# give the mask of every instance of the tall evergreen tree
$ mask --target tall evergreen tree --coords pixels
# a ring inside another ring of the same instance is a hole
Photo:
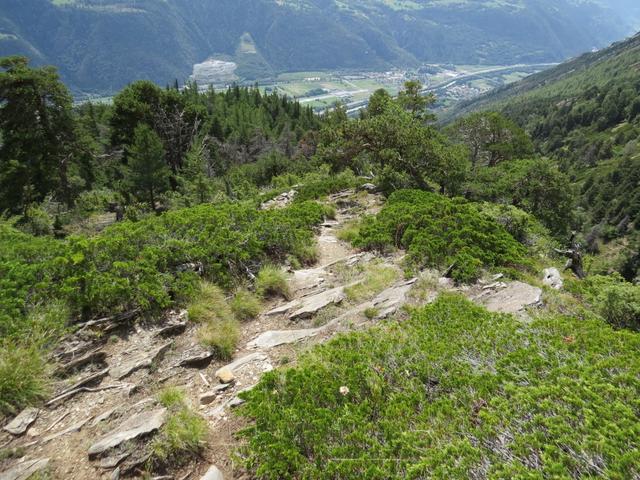
[[[71,97],[65,86],[60,81],[56,71],[53,67],[30,68],[26,58],[15,56],[0,60],[0,126],[2,133],[2,144],[0,148],[0,211],[6,210],[15,213],[24,213],[29,203],[42,201],[46,195],[53,193],[61,200],[70,205],[73,200],[73,186],[70,178],[74,159],[75,131]]]
[[[152,209],[156,210],[156,202],[158,195],[166,191],[169,186],[170,171],[165,162],[165,153],[160,138],[150,127],[141,123],[135,130],[133,143],[128,149],[128,162],[130,174],[129,181],[132,193],[142,200],[147,201]]]

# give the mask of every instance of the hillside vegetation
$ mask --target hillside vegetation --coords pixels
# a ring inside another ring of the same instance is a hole
[[[629,279],[636,277],[639,264],[637,234],[640,223],[640,192],[637,179],[640,158],[637,141],[640,134],[640,83],[638,79],[638,66],[640,62],[640,34],[598,52],[588,54],[488,95],[463,107],[455,113],[461,114],[471,110],[498,110],[518,124],[531,136],[538,152],[554,160],[574,185],[578,198],[573,227],[583,232],[583,242],[591,253],[616,251],[604,266],[600,261],[594,264],[595,271],[605,272],[612,267],[619,270]],[[453,128],[459,130],[465,120],[460,120]]]
[[[379,89],[359,117],[351,120],[340,105],[319,116],[293,100],[234,85],[223,91],[158,86],[141,80],[124,87],[109,105],[73,104],[55,69],[34,67],[23,57],[0,59],[0,418],[9,429],[0,433],[0,468],[3,474],[43,456],[55,476],[98,474],[105,464],[122,478],[197,475],[212,471],[260,479],[519,478],[634,478],[639,476],[640,287],[622,266],[605,254],[614,242],[632,242],[635,220],[619,228],[603,222],[602,255],[590,257],[573,229],[598,221],[598,203],[589,203],[581,179],[635,158],[636,121],[623,90],[636,88],[631,76],[609,81],[632,82],[619,91],[604,81],[590,98],[576,86],[570,100],[594,118],[580,123],[554,98],[540,97],[544,115],[511,118],[500,112],[476,112],[441,128],[430,110],[436,98],[422,95],[419,82],[407,82],[396,99]],[[590,173],[568,147],[551,145],[542,132],[563,127],[562,143],[581,133],[586,146],[601,135],[630,134],[625,144],[612,143],[613,159],[597,162]],[[26,407],[16,424],[31,416],[34,428],[13,434],[8,424]],[[605,102],[617,118],[601,123]],[[386,2],[400,11],[411,8],[407,2]]]
[[[243,432],[248,441],[244,459],[260,479],[326,478],[399,479],[538,478],[552,476],[567,478],[633,478],[639,474],[637,406],[640,337],[629,332],[616,332],[597,319],[545,315],[526,325],[509,315],[492,314],[460,297],[450,295],[412,313],[407,321],[386,323],[367,332],[344,335],[306,355],[294,368],[268,373],[258,386],[244,396],[248,402],[241,412],[256,423]]]
[[[58,65],[64,80],[77,92],[115,92],[134,79],[148,79],[163,85],[188,78],[193,66],[212,56],[238,63],[237,75],[246,80],[268,77],[274,72],[349,69],[385,69],[391,66],[410,66],[419,62],[493,65],[558,61],[595,46],[602,46],[628,33],[632,26],[628,15],[620,15],[594,1],[578,2],[573,0],[467,1],[463,2],[363,0],[345,2],[334,0],[281,1],[269,0],[107,0],[52,1],[48,0],[4,0],[0,15],[0,55],[28,55],[37,63]],[[256,49],[247,49],[247,37],[253,40]]]

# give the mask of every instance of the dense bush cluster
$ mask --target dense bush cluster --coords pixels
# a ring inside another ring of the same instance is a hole
[[[406,249],[411,263],[418,267],[429,267],[445,268],[454,265],[450,275],[459,282],[471,281],[478,277],[482,267],[515,267],[525,262],[526,248],[512,237],[502,225],[488,215],[483,214],[477,205],[458,198],[451,199],[437,194],[416,190],[401,190],[391,195],[380,213],[364,220],[354,244],[362,248],[383,250],[393,247]]]
[[[292,369],[269,372],[252,391],[243,395],[248,402],[241,412],[256,422],[243,433],[248,442],[242,458],[258,479],[354,479],[585,478],[634,478],[640,474],[637,411],[640,336],[627,332],[615,332],[600,320],[560,317],[540,318],[527,325],[510,316],[490,313],[460,297],[446,296],[412,314],[408,321],[388,323],[370,331],[345,335],[313,350]]]
[[[136,308],[146,309],[168,307],[173,300],[190,291],[195,275],[189,272],[189,265],[201,266],[206,277],[223,286],[231,286],[233,277],[257,270],[265,260],[281,261],[288,255],[304,255],[312,236],[311,227],[323,219],[323,208],[314,202],[300,202],[284,210],[259,211],[251,204],[232,204],[206,205],[170,212],[136,222],[124,222],[111,226],[95,237],[72,237],[65,241],[33,237],[19,232],[7,224],[0,225],[0,276],[2,284],[0,291],[0,327],[4,336],[13,331],[15,322],[24,317],[28,309],[54,298],[66,300],[73,313],[86,318]]]
[[[640,286],[626,281],[618,274],[611,275],[593,275],[580,282],[574,281],[567,285],[569,290],[580,297],[611,325],[618,328],[627,328],[640,331]]]

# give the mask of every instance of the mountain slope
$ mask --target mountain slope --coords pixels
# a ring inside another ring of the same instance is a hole
[[[587,54],[498,90],[449,112],[449,118],[476,110],[499,110],[521,126],[532,136],[538,152],[555,160],[572,179],[576,190],[580,195],[579,209],[576,213],[575,226],[583,231],[585,244],[590,252],[603,251],[603,270],[617,269],[628,279],[634,279],[640,272],[640,141],[640,33],[601,51]]]
[[[563,0],[448,1],[432,0],[164,0],[3,0],[0,10],[0,55],[27,54],[39,63],[50,63],[59,66],[64,80],[78,91],[112,91],[134,79],[147,78],[160,83],[187,78],[194,64],[216,55],[234,59],[242,38],[248,34],[254,41],[261,65],[256,73],[246,68],[242,76],[248,79],[263,76],[265,71],[278,71],[349,68],[382,68],[419,62],[480,63],[494,64],[547,61],[558,61],[576,53],[606,44],[628,32],[629,26],[605,7],[591,1]],[[241,67],[252,58],[238,60]]]

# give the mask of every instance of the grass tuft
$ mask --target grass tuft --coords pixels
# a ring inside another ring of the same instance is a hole
[[[264,298],[280,296],[288,300],[291,300],[291,292],[285,273],[278,267],[270,265],[265,265],[260,271],[256,280],[256,289],[258,294]]]
[[[262,308],[259,298],[255,295],[247,290],[241,289],[236,294],[231,302],[231,309],[238,320],[243,321],[253,320],[258,316]]]
[[[388,266],[377,264],[365,266],[365,275],[362,281],[352,286],[345,288],[345,292],[348,299],[352,302],[360,302],[371,298],[392,284],[398,277],[399,273],[395,268]]]
[[[6,342],[0,349],[0,415],[10,415],[18,413],[21,409],[37,402],[46,397],[49,385],[47,364],[38,345],[24,346]]]
[[[174,387],[169,387],[162,390],[158,396],[159,402],[169,410],[168,417],[160,432],[151,445],[152,457],[151,461],[152,465],[168,465],[179,466],[184,464],[191,457],[199,453],[204,446],[209,429],[206,420],[191,410],[187,404],[184,391]]]
[[[356,220],[345,223],[345,225],[336,232],[336,236],[339,240],[344,241],[349,243],[353,243],[356,238],[358,238],[360,230],[360,220]]]
[[[186,400],[185,392],[181,389],[176,387],[165,387],[158,395],[158,400],[161,405],[167,408],[170,408],[179,405],[183,405]]]
[[[224,294],[220,288],[208,282],[202,282],[199,290],[195,297],[188,306],[188,313],[191,320],[202,325],[198,331],[198,336],[200,343],[213,349],[219,359],[224,360],[231,358],[235,349],[240,336],[239,325],[233,314],[231,307],[226,302]]]

